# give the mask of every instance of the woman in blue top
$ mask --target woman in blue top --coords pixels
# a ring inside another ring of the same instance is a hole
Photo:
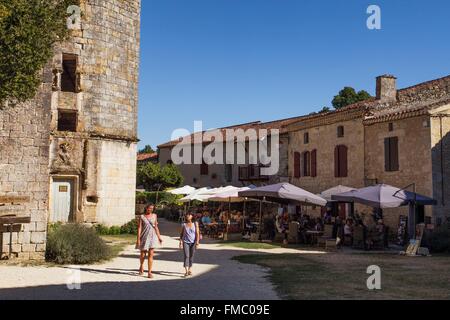
[[[193,221],[193,217],[192,213],[188,213],[185,217],[185,223],[183,223],[181,232],[180,237],[180,249],[183,249],[184,255],[184,261],[185,275],[186,277],[192,275],[192,270],[193,260],[195,252],[199,245],[200,236],[200,232],[198,223]]]

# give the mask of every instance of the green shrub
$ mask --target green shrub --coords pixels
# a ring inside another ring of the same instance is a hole
[[[110,247],[99,237],[94,228],[90,228],[80,224],[67,224],[54,229],[49,229],[47,241],[46,260],[50,262],[54,262],[58,264],[87,264],[109,259],[112,257],[112,252]]]
[[[96,226],[95,224],[95,231],[98,233],[96,234],[103,235],[110,235],[110,228],[106,226],[101,224],[97,224]]]
[[[120,229],[120,233],[123,234],[128,234],[137,235],[138,231],[138,220],[136,219],[134,219],[129,222],[121,227]]]
[[[450,253],[450,225],[446,224],[439,227],[434,230],[433,231],[430,237],[430,241],[431,251],[437,253]]]

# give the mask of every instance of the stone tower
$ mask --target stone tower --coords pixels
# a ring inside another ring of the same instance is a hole
[[[135,217],[135,192],[137,137],[138,81],[140,38],[140,0],[81,0],[81,28],[72,31],[71,36],[66,42],[57,47],[51,65],[53,76],[51,111],[49,162],[50,168],[49,208],[49,221],[100,223],[107,225],[122,225]]]

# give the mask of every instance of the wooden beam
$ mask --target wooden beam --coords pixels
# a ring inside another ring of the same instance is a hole
[[[30,223],[31,221],[31,216],[24,216],[20,217],[0,217],[0,225],[11,224],[21,224]]]

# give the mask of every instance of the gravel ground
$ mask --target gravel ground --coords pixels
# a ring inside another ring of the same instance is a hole
[[[17,266],[0,265],[0,300],[9,299],[139,299],[164,300],[168,299],[185,300],[208,300],[212,299],[225,300],[273,300],[279,298],[272,285],[266,278],[267,270],[255,265],[242,264],[231,259],[235,255],[266,252],[277,253],[299,252],[295,250],[286,249],[260,250],[248,250],[221,246],[211,241],[202,243],[197,253],[194,268],[194,276],[187,279],[183,277],[182,258],[182,253],[178,248],[178,243],[176,239],[178,231],[178,224],[160,220],[160,227],[164,241],[162,247],[157,249],[154,266],[154,279],[138,276],[138,252],[131,246],[127,247],[125,251],[112,261],[99,265],[54,267],[40,266],[21,267]],[[81,279],[80,289],[69,289],[67,283],[72,284],[78,282],[71,279]]]

